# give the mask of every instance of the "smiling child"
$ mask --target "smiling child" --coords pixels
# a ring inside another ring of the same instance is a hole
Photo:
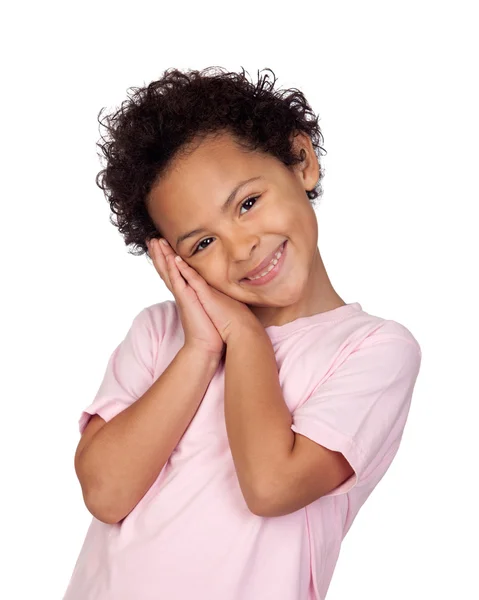
[[[109,201],[125,243],[147,253],[174,299],[144,307],[134,318],[127,334],[111,353],[103,380],[92,403],[81,412],[75,467],[92,520],[63,600],[325,600],[343,540],[359,511],[387,471],[399,448],[421,362],[421,348],[412,333],[400,323],[367,313],[358,302],[346,303],[332,286],[319,252],[315,200],[322,195],[321,136],[317,118],[300,90],[276,90],[266,74],[254,85],[244,74],[217,68],[200,71],[168,69],[159,80],[135,91],[106,121],[107,136],[100,145],[107,163],[96,179]]]

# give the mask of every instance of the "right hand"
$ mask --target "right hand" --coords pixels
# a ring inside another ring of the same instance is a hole
[[[205,311],[194,289],[184,279],[174,261],[175,254],[171,246],[164,246],[157,238],[145,241],[156,270],[168,288],[175,298],[185,335],[185,346],[203,350],[219,360],[222,358],[225,347],[222,337]]]

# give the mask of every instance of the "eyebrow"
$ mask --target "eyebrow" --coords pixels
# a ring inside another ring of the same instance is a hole
[[[238,192],[239,192],[242,187],[251,182],[260,179],[264,178],[261,176],[257,176],[240,182],[232,191],[220,209],[220,213],[223,214],[227,212],[230,206],[234,201]],[[176,244],[176,248],[184,241],[188,238],[207,230],[204,228],[198,228],[186,233],[181,235],[177,237]]]

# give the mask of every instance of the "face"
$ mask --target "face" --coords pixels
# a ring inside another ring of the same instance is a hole
[[[175,159],[168,172],[152,189],[147,202],[147,209],[161,236],[166,238],[172,248],[212,286],[235,299],[246,304],[259,315],[263,309],[300,306],[316,288],[310,280],[316,276],[317,250],[317,219],[306,192],[314,187],[319,177],[319,165],[309,137],[301,133],[295,139],[296,151],[304,148],[306,155],[302,163],[289,168],[273,156],[259,152],[249,152],[240,148],[229,134],[224,133],[217,137],[204,140],[189,153]],[[243,278],[285,242],[284,255],[280,258],[278,268],[260,285],[254,285]],[[252,180],[240,187],[226,208],[221,208],[239,182]]]

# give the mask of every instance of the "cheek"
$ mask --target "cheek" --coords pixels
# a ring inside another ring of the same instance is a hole
[[[299,208],[289,222],[288,227],[285,231],[289,231],[292,238],[296,246],[304,252],[314,251],[316,249],[318,241],[318,224],[316,215],[310,205],[307,207],[303,207]]]
[[[199,268],[197,271],[201,277],[205,280],[207,284],[219,291],[223,291],[227,284],[223,271],[216,265],[212,264],[212,265],[205,266],[200,270]]]
[[[264,232],[287,233],[291,228],[295,227],[296,218],[292,211],[284,209],[270,210],[261,224]]]

